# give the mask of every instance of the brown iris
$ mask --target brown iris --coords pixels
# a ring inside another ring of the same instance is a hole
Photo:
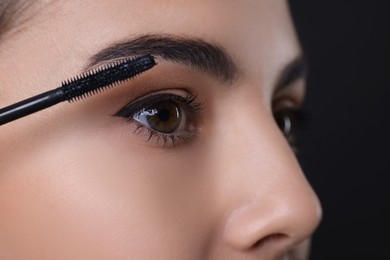
[[[147,114],[146,118],[149,125],[153,130],[163,133],[171,133],[175,131],[178,127],[180,123],[181,117],[180,110],[176,103],[169,101],[163,101],[155,104],[147,109]]]

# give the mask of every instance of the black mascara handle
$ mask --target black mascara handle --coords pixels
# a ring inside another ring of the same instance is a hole
[[[52,106],[60,102],[64,101],[64,93],[61,87],[53,90],[49,91],[43,93],[16,103],[4,108],[0,109],[0,126],[10,122],[28,115],[39,111]]]

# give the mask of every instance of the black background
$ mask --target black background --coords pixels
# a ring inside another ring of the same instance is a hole
[[[330,1],[292,0],[290,4],[300,39],[306,53],[310,68],[307,98],[303,109],[309,112],[309,121],[300,132],[300,161],[307,176],[321,200],[324,213],[323,220],[313,239],[312,254],[311,259],[317,260],[324,259],[385,259],[390,260],[390,216],[388,212],[390,208],[389,190],[390,182],[390,62],[390,0],[338,0]]]

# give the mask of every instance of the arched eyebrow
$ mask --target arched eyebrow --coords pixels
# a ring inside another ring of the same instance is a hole
[[[86,70],[111,61],[125,58],[150,54],[168,61],[188,66],[199,70],[217,78],[225,82],[233,83],[238,77],[238,70],[236,65],[233,60],[224,48],[216,44],[213,44],[197,38],[181,37],[173,35],[152,35],[148,34],[135,37],[121,42],[115,43],[100,51],[89,59],[89,62],[85,69]]]
[[[170,34],[147,34],[134,37],[108,46],[97,53],[90,58],[88,64],[84,69],[87,70],[100,65],[108,63],[114,60],[123,59],[131,57],[151,54],[152,55],[174,63],[182,64],[197,69],[225,82],[232,84],[239,78],[239,69],[227,51],[222,46],[212,43],[207,42],[202,39],[190,37],[182,37]],[[275,92],[280,90],[286,87],[295,81],[306,78],[307,72],[307,66],[304,58],[300,55],[291,61],[283,68],[279,74],[275,88]]]

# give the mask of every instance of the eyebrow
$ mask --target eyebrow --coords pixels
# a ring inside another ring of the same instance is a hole
[[[225,82],[232,84],[239,76],[239,69],[227,51],[222,46],[212,43],[207,42],[200,38],[184,37],[168,34],[147,34],[131,38],[124,41],[112,44],[98,52],[90,58],[88,64],[84,69],[89,70],[101,64],[105,64],[114,60],[123,59],[130,57],[146,55],[150,54],[154,56],[160,57],[164,60],[188,66],[199,70],[217,78]],[[302,56],[298,56],[284,67],[280,74],[276,84],[275,93],[288,86],[295,81],[306,78],[307,72],[307,66],[305,61]]]
[[[207,42],[201,39],[195,38],[182,37],[171,35],[148,35],[139,36],[125,41],[113,44],[102,50],[90,58],[89,63],[85,69],[87,70],[101,64],[114,60],[137,56],[150,55],[161,57],[162,59],[195,68],[200,70],[226,82],[232,83],[238,76],[238,70],[236,65],[233,60],[223,47],[218,45]]]
[[[280,74],[278,80],[276,84],[275,92],[278,92],[292,84],[294,82],[302,79],[305,80],[307,79],[308,71],[308,65],[306,60],[302,54],[294,59],[284,67],[284,68]]]

